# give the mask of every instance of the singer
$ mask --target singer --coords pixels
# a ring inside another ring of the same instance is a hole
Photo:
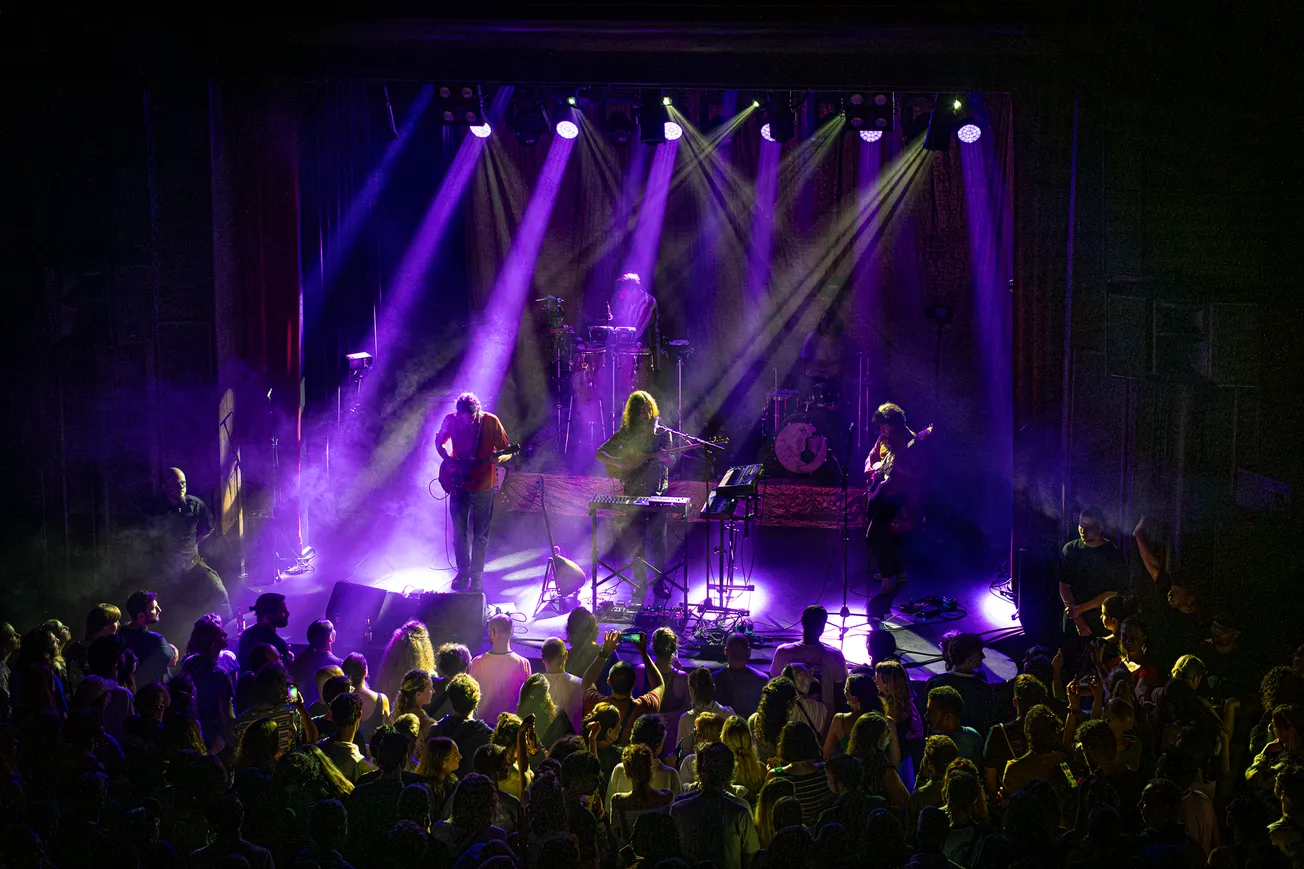
[[[596,459],[605,465],[610,475],[620,480],[626,496],[650,496],[664,494],[668,486],[668,470],[677,460],[670,451],[672,434],[660,426],[658,405],[651,394],[640,390],[630,394],[625,404],[620,428],[597,450]],[[632,603],[641,603],[647,592],[647,554],[651,552],[651,564],[657,575],[655,591],[657,597],[666,598],[670,596],[669,586],[661,578],[668,557],[667,538],[667,514],[655,511],[632,516],[627,531],[617,543],[628,553],[631,541],[636,547],[634,569],[636,585]]]

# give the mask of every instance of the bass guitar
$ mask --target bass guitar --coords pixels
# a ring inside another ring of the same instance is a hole
[[[521,451],[521,444],[512,443],[502,449],[493,451],[490,455],[480,458],[469,460],[450,459],[443,462],[440,466],[438,480],[441,487],[446,494],[452,494],[464,488],[473,470],[486,463],[492,462],[496,464],[501,458],[518,455]]]
[[[891,479],[892,465],[885,460],[879,460],[872,463],[869,474],[868,486],[866,491],[867,507],[871,509]],[[909,506],[903,506],[891,523],[893,532],[902,533],[911,529],[913,522],[909,514]],[[932,435],[934,426],[931,424],[916,433],[915,437],[907,444],[906,449],[912,448]]]
[[[634,450],[624,450],[620,455],[607,457],[600,459],[606,467],[609,477],[615,478],[624,477],[644,464],[657,459],[661,452],[646,452]],[[701,448],[708,444],[717,445],[723,445],[729,442],[728,437],[716,437],[706,441],[692,443],[670,448],[664,451],[667,455],[677,455]]]
[[[564,599],[577,593],[585,586],[587,579],[585,572],[578,564],[563,555],[560,547],[555,545],[546,504],[546,485],[541,474],[540,481],[540,504],[544,519],[550,555],[547,564],[544,584],[545,590],[548,582],[547,575],[550,571],[558,594]]]

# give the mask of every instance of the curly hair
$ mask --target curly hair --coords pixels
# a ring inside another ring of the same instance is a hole
[[[920,776],[922,779],[927,770],[929,779],[941,779],[946,769],[959,755],[958,747],[949,736],[938,734],[927,737],[920,765]]]
[[[985,644],[981,637],[974,633],[955,631],[944,635],[941,642],[941,654],[947,671],[951,671],[958,665],[962,663],[973,654],[985,649]]]
[[[424,710],[417,700],[420,695],[432,687],[432,681],[429,671],[418,669],[414,669],[407,672],[401,682],[394,711],[395,717],[405,714],[416,714],[419,720],[426,717]]]
[[[622,428],[628,432],[639,423],[648,422],[661,415],[655,398],[648,392],[639,390],[630,394],[626,402],[622,415]]]
[[[1292,667],[1284,665],[1272,667],[1263,677],[1260,684],[1260,695],[1263,708],[1270,711],[1280,705],[1304,705],[1304,677]]]
[[[1024,733],[1031,753],[1043,753],[1058,749],[1061,745],[1061,723],[1057,715],[1047,705],[1037,705],[1028,711],[1024,718]]]
[[[459,846],[492,824],[498,807],[497,787],[487,776],[472,772],[459,782],[453,796],[452,822],[459,839]]]
[[[757,727],[754,733],[761,741],[771,745],[776,744],[782,729],[788,721],[792,709],[797,700],[796,685],[790,680],[780,676],[769,681],[763,688],[757,711]]]
[[[472,659],[469,649],[465,645],[456,643],[444,643],[436,650],[435,655],[436,670],[441,676],[448,678],[468,670]]]
[[[509,756],[514,756],[520,731],[523,721],[521,717],[509,712],[501,712],[495,722],[493,735],[491,739],[491,744],[503,747],[507,752]]]
[[[419,620],[411,620],[395,630],[385,650],[380,668],[379,681],[382,692],[397,699],[404,678],[410,671],[420,669],[429,673],[435,670],[434,652],[427,627]]]
[[[983,821],[988,820],[988,810],[985,797],[981,783],[982,779],[974,762],[962,757],[951,762],[946,771],[943,788],[944,809],[949,817],[954,818],[954,812],[967,812],[976,819]]]
[[[634,786],[650,784],[653,770],[654,759],[652,749],[645,745],[639,744],[631,744],[622,751],[622,761],[626,774]]]
[[[777,745],[777,755],[786,764],[803,761],[817,762],[823,758],[816,732],[804,721],[788,722],[781,731]]]
[[[518,705],[517,714],[522,720],[531,713],[536,716],[536,730],[540,735],[548,729],[557,714],[557,708],[550,695],[550,684],[544,674],[537,673],[531,675],[522,685],[518,695]]]

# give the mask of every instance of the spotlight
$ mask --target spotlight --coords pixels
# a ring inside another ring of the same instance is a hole
[[[948,149],[950,138],[956,122],[956,111],[955,106],[959,104],[958,100],[944,102],[939,93],[935,98],[923,146],[924,150],[937,151],[944,151]]]
[[[436,109],[441,122],[446,125],[458,125],[477,126],[485,123],[481,88],[477,85],[468,83],[442,83],[436,89]]]
[[[674,141],[679,139],[683,133],[681,126],[675,122],[671,121],[667,121],[664,126],[664,136],[667,141]]]
[[[469,128],[470,132],[479,138],[488,138],[491,134],[490,124],[486,123],[482,125],[474,125]]]
[[[761,137],[766,141],[773,142],[775,141],[771,133],[771,127],[769,123],[762,124],[760,131]]]
[[[573,139],[577,137],[579,132],[579,128],[573,121],[567,120],[561,120],[556,125],[555,130],[558,135],[565,139]]]
[[[671,97],[667,95],[662,97],[661,101],[663,106],[668,106],[672,105],[672,101]]]
[[[871,143],[879,141],[883,137],[883,132],[880,130],[861,130],[859,133],[860,138],[867,143]]]
[[[886,131],[892,130],[895,112],[893,96],[890,92],[852,92],[845,95],[843,101],[843,109],[848,124],[851,128],[861,130],[868,129]]]
[[[528,147],[537,144],[551,126],[535,94],[524,94],[513,99],[513,112],[510,126],[521,145]]]
[[[770,141],[785,142],[794,138],[796,134],[796,122],[795,113],[792,107],[792,92],[781,91],[771,93],[766,111],[767,123],[770,135],[766,138]]]
[[[633,121],[631,120],[632,106],[628,99],[606,99],[602,104],[602,123],[608,139],[614,146],[626,146],[633,139],[635,131]]]
[[[638,111],[638,120],[642,143],[650,145],[660,144],[666,141],[665,126],[669,119],[664,93],[657,89],[641,89]]]
[[[758,100],[754,99],[753,100],[750,107],[755,108],[759,108],[761,104]]]
[[[970,144],[977,141],[981,136],[981,129],[971,121],[961,125],[957,132],[957,136],[962,143]]]
[[[952,104],[952,109],[957,112],[962,108],[962,103],[960,99],[956,98]]]
[[[574,95],[566,97],[567,104],[571,106],[577,106],[577,99]]]

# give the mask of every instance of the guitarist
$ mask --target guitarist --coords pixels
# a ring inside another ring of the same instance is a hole
[[[876,567],[880,588],[869,603],[870,614],[886,615],[898,584],[907,581],[901,557],[900,531],[908,527],[909,517],[917,514],[924,472],[921,450],[912,449],[923,438],[908,427],[904,410],[894,403],[883,403],[873,414],[873,423],[879,428],[879,436],[866,458],[864,469],[867,483],[874,494],[870,497],[867,534],[868,545]]]
[[[668,431],[658,428],[659,409],[653,395],[641,390],[629,394],[622,416],[622,426],[597,451],[596,458],[605,465],[611,475],[620,479],[626,496],[640,497],[662,495],[668,489],[668,469],[677,461],[670,452],[671,436]],[[638,559],[634,565],[635,582],[634,603],[641,603],[647,591],[646,560],[659,572],[664,570],[668,558],[667,537],[667,515],[657,510],[633,516],[627,538],[636,534]],[[669,597],[669,587],[659,580],[656,589],[658,597]],[[648,548],[653,556],[647,559]]]
[[[483,592],[482,580],[493,508],[496,473],[495,462],[485,462],[471,466],[472,460],[485,458],[509,445],[507,434],[498,417],[483,410],[477,395],[467,391],[457,398],[454,412],[445,416],[438,433],[435,446],[442,460],[466,467],[465,483],[448,495],[454,531],[454,547],[457,570],[452,586],[454,591]],[[505,463],[510,456],[504,456],[498,460]]]

